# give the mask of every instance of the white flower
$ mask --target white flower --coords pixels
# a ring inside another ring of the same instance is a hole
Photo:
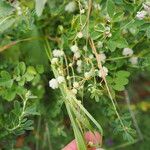
[[[112,34],[110,33],[106,36],[111,37],[112,37]]]
[[[100,41],[98,41],[97,46],[98,48],[102,48],[103,47],[103,43]]]
[[[90,59],[93,59],[94,57],[91,53],[89,56]]]
[[[76,45],[72,45],[70,48],[73,53],[76,53],[79,49],[77,45],[75,44]]]
[[[106,57],[107,56],[103,53],[99,53],[101,54],[98,56],[100,56],[100,60],[104,63],[105,63]]]
[[[66,11],[70,13],[74,12],[76,9],[76,5],[75,1],[72,1],[68,3],[65,7],[65,11]]]
[[[85,12],[84,8],[83,10],[82,8],[80,11],[81,14],[84,14]]]
[[[133,50],[129,48],[124,48],[122,54],[122,55],[127,56],[132,56],[133,54]]]
[[[82,60],[77,60],[77,66],[81,66],[82,64]]]
[[[79,51],[78,50],[75,54],[74,52],[74,57],[77,59],[81,57],[81,55]]]
[[[62,76],[58,76],[57,79],[58,83],[60,84],[65,81],[65,78]]]
[[[49,82],[49,88],[50,86],[53,90],[54,89],[58,88],[58,81],[57,80],[53,78],[53,80],[52,78]]]
[[[83,47],[84,52],[85,51],[87,51],[87,46],[85,44]]]
[[[64,55],[64,52],[60,50],[56,49],[54,50],[53,51],[53,56],[56,57],[60,57]]]
[[[80,73],[82,72],[82,69],[79,65],[77,68],[77,72]]]
[[[91,71],[89,72],[85,72],[84,74],[85,78],[90,78],[92,75]]]
[[[138,62],[138,57],[134,56],[130,58],[129,61],[130,61],[132,65],[136,65]]]
[[[52,58],[51,63],[53,64],[57,64],[59,60],[57,59],[59,58]]]
[[[83,33],[82,32],[78,32],[77,35],[78,38],[82,38],[83,37]]]
[[[94,8],[98,10],[101,10],[101,6],[97,3],[94,3]]]
[[[72,90],[71,90],[73,94],[77,94],[77,90],[73,88]]]
[[[139,13],[138,11],[136,15],[137,19],[142,20],[144,19],[147,13],[146,11],[139,11]]]
[[[79,87],[79,83],[78,82],[74,82],[73,85],[74,88],[78,88]]]
[[[105,76],[104,77],[108,75],[108,69],[107,68],[103,66],[101,70],[99,72],[99,77]]]
[[[144,9],[149,15],[150,13],[150,2],[147,2],[143,4]]]
[[[102,148],[98,148],[95,150],[105,150]]]

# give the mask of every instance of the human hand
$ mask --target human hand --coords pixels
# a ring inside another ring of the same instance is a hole
[[[85,138],[85,140],[87,144],[87,149],[90,150],[103,150],[101,148],[91,147],[89,146],[92,145],[101,145],[102,143],[102,136],[97,132],[93,132],[95,133],[88,131],[90,132],[86,132],[84,136]],[[61,150],[78,150],[77,147],[76,140],[71,141],[66,147]]]

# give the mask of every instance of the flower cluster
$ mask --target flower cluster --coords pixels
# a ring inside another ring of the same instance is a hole
[[[130,61],[132,65],[136,65],[138,62],[138,57],[133,56],[132,55],[134,54],[132,53],[134,53],[132,49],[128,48],[124,48],[122,52],[122,55],[126,56],[132,56],[130,59],[128,60]]]
[[[62,76],[58,76],[56,79],[54,78],[49,81],[49,87],[51,87],[52,89],[56,89],[60,86],[58,85],[62,83],[65,82],[65,78]]]
[[[78,47],[75,43],[75,45],[72,45],[70,48],[73,53],[74,53],[74,57],[77,59],[81,57],[81,55]]]
[[[144,10],[140,11],[137,12],[136,17],[137,19],[142,20],[147,16],[145,15],[150,15],[150,2],[145,2],[147,3],[143,3],[143,6]]]

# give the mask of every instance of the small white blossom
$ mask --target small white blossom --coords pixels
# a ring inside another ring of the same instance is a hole
[[[109,32],[110,32],[110,27],[108,26],[106,26],[105,30]]]
[[[89,56],[90,59],[93,59],[94,57],[91,53]]]
[[[87,51],[87,46],[85,44],[83,47],[84,52],[85,51]]]
[[[82,38],[83,37],[83,33],[82,32],[78,32],[77,35],[78,38]]]
[[[65,81],[65,78],[62,76],[58,76],[57,79],[58,83],[60,84]]]
[[[82,72],[82,69],[79,65],[77,68],[77,72],[80,73]]]
[[[77,90],[73,88],[71,91],[72,91],[72,93],[76,95],[77,94]]]
[[[69,63],[69,67],[72,67],[74,65],[71,63]]]
[[[99,72],[99,77],[102,77],[103,74],[104,77],[108,75],[108,69],[107,68],[103,66],[101,70]]]
[[[58,81],[57,80],[53,78],[53,80],[52,78],[49,82],[49,87],[51,87],[53,89],[57,89],[58,87]]]
[[[64,55],[64,52],[60,50],[56,49],[54,51],[53,49],[53,53],[52,51],[54,57],[60,57]]]
[[[105,63],[106,57],[107,56],[103,53],[100,53],[100,60],[104,63]]]
[[[65,7],[65,11],[66,11],[70,13],[74,12],[76,9],[76,5],[75,1],[72,1],[68,3]]]
[[[129,48],[124,48],[122,54],[122,55],[127,56],[132,56],[133,54],[133,50]]]
[[[102,48],[103,47],[103,43],[100,41],[98,41],[97,46],[98,48]]]
[[[78,82],[74,82],[73,85],[74,88],[79,88],[79,83]]]
[[[51,63],[53,64],[57,64],[59,60],[57,59],[59,58],[52,58]]]
[[[144,19],[147,13],[146,11],[139,11],[139,13],[138,11],[136,15],[137,19],[142,20]]]
[[[149,15],[150,13],[150,2],[147,2],[143,4],[144,9]]]
[[[101,10],[101,6],[97,3],[94,3],[94,8],[98,10]]]
[[[89,72],[85,72],[84,74],[85,78],[90,78],[92,75],[91,71]]]
[[[136,65],[138,62],[138,57],[132,56],[134,57],[132,57],[128,60],[130,61],[132,65]]]
[[[77,60],[77,66],[81,66],[82,64],[82,60]]]
[[[85,9],[81,9],[80,12],[82,14],[86,13],[85,12]]]
[[[81,55],[79,51],[78,50],[75,54],[74,52],[74,57],[77,59],[81,57]]]
[[[112,34],[110,33],[106,36],[111,37],[112,37]]]
[[[72,45],[70,48],[73,53],[76,53],[79,49],[77,45],[75,44],[76,45]]]

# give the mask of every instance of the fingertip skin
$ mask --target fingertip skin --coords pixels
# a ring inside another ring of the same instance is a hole
[[[85,136],[86,143],[91,142],[94,144],[101,144],[102,142],[102,136],[97,132],[93,132],[90,131],[86,132],[84,136]],[[72,141],[64,148],[61,150],[78,150],[77,147],[76,141],[74,140]],[[88,150],[96,150],[96,148],[88,148]]]
[[[72,141],[64,148],[61,150],[77,150],[77,145],[75,140]]]

